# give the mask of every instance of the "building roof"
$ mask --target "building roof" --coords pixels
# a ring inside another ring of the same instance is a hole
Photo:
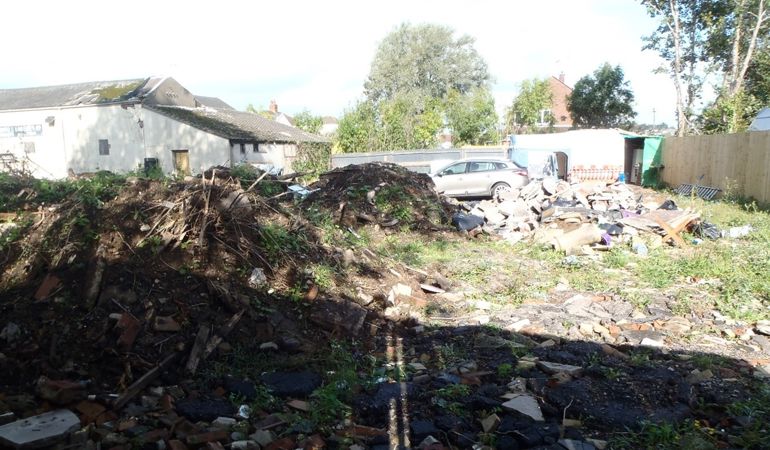
[[[200,106],[204,106],[212,108],[228,110],[236,110],[234,108],[219,98],[217,97],[211,97],[194,95],[195,99]]]
[[[164,79],[160,78],[147,78],[127,80],[90,82],[64,85],[11,89],[0,89],[0,110],[9,110],[88,105],[122,102],[138,98],[148,93]]]
[[[557,77],[555,76],[550,76],[552,77],[548,80],[552,83],[555,82],[566,87],[570,92],[574,89],[568,85],[563,81]]]
[[[303,131],[297,128],[281,124],[265,118],[258,114],[233,110],[204,107],[200,108],[192,108],[172,106],[146,106],[147,108],[191,126],[227,139],[256,141],[261,142],[295,142],[326,143],[330,142],[328,138]]]
[[[323,116],[322,119],[324,125],[337,124],[339,123],[337,119],[335,117],[331,116]]]

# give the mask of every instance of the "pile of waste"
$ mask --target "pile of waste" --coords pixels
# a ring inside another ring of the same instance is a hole
[[[327,332],[358,334],[369,310],[330,291],[330,286],[317,286],[307,268],[316,265],[333,268],[342,264],[342,256],[315,241],[305,228],[307,223],[260,193],[261,177],[245,186],[226,171],[212,168],[199,177],[178,181],[131,178],[105,180],[101,177],[73,182],[78,186],[57,202],[43,202],[46,192],[37,190],[34,208],[15,203],[15,212],[4,212],[0,290],[3,300],[0,304],[0,447],[39,448],[62,442],[69,448],[109,448],[200,448],[219,448],[217,442],[245,441],[229,448],[255,448],[254,440],[265,445],[276,438],[272,433],[262,436],[256,423],[268,414],[253,409],[250,426],[249,409],[235,410],[228,396],[241,399],[243,406],[254,400],[253,389],[267,389],[276,394],[289,375],[262,376],[262,370],[253,373],[254,381],[244,384],[226,380],[223,373],[212,373],[212,360],[226,365],[239,355],[233,349],[249,352],[256,358],[277,353],[276,360],[303,353],[309,361],[317,351],[326,351]],[[355,281],[363,287],[371,276],[377,284],[387,279],[370,259]],[[305,396],[320,386],[322,376],[312,375]],[[240,420],[242,435],[234,436],[228,429]]]
[[[431,230],[438,229],[449,222],[448,218],[453,207],[435,191],[434,183],[428,175],[413,172],[395,164],[376,162],[343,167],[321,174],[320,180],[310,186],[311,193],[303,204],[305,208],[325,211],[331,215],[336,223],[344,228],[362,225],[377,225],[384,227],[407,226],[412,229]]]
[[[647,200],[626,184],[616,182],[607,184],[585,183],[571,184],[565,181],[547,179],[542,181],[534,181],[520,189],[504,193],[494,200],[464,203],[460,205],[467,212],[455,214],[453,221],[458,230],[472,231],[476,227],[501,235],[507,240],[514,243],[531,236],[536,242],[547,244],[569,255],[608,249],[617,244],[628,244],[638,253],[646,254],[650,248],[654,248],[666,243],[677,246],[686,245],[680,233],[687,231],[706,238],[715,239],[724,235],[730,236],[749,233],[741,230],[720,231],[712,224],[702,221],[700,213],[688,209],[682,210],[670,199],[662,203]]]

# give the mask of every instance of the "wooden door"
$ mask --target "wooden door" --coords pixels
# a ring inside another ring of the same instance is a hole
[[[188,150],[173,150],[174,168],[177,173],[184,175],[191,175],[190,167],[189,162],[189,154]]]

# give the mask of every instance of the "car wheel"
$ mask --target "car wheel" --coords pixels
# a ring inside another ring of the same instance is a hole
[[[502,193],[511,191],[511,188],[509,184],[502,182],[498,183],[497,183],[492,187],[491,191],[493,199],[498,199],[501,194]]]

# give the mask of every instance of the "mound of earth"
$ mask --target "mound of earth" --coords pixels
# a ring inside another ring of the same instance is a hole
[[[320,180],[310,186],[313,191],[304,203],[307,208],[331,215],[335,222],[345,227],[354,227],[367,224],[377,224],[384,227],[406,226],[411,229],[434,230],[446,226],[454,207],[435,191],[434,183],[428,175],[413,172],[401,166],[389,163],[374,162],[340,168],[321,174]]]

